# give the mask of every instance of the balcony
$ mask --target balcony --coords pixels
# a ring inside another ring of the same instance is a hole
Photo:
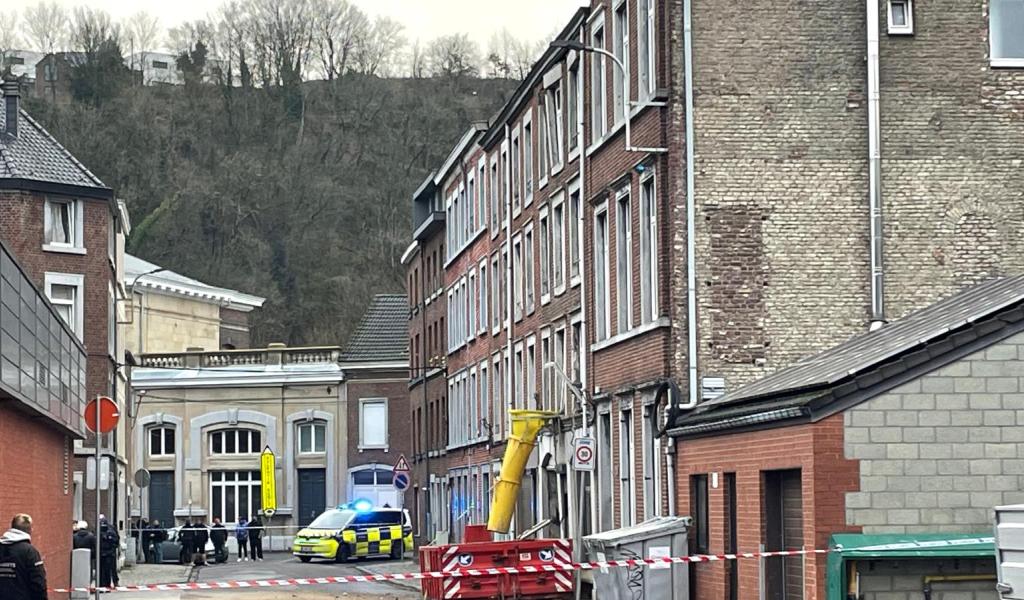
[[[162,353],[144,354],[139,357],[140,366],[146,368],[179,369],[199,369],[233,367],[281,367],[293,365],[307,366],[339,363],[341,348],[332,346],[290,348],[277,344],[271,344],[267,349],[252,349],[209,351],[198,350],[175,353]]]
[[[86,355],[84,347],[2,243],[0,243],[0,399],[7,398],[14,400],[18,409],[41,415],[76,437],[84,437],[84,428],[81,416],[85,403]]]

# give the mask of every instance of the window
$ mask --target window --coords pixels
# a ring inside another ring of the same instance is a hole
[[[151,64],[154,69],[167,70],[169,67],[169,62],[153,60]]]
[[[626,0],[622,0],[614,10],[613,49],[614,54],[625,66],[625,70],[629,71],[629,52],[628,48],[629,42],[627,9]],[[624,79],[625,75],[624,70],[614,66],[613,71],[613,97],[614,105],[613,122],[618,123],[623,120],[623,114],[628,96],[628,92],[625,88]]]
[[[572,319],[571,330],[571,346],[570,365],[571,371],[569,374],[575,383],[582,381],[582,350],[585,346],[583,338],[582,327],[582,315],[578,314]]]
[[[116,337],[116,329],[119,320],[116,313],[116,305],[114,288],[112,283],[108,283],[107,324],[107,354],[116,362],[117,358]]]
[[[501,167],[502,187],[501,200],[499,203],[499,213],[501,217],[501,222],[505,223],[509,217],[506,210],[509,199],[511,174],[509,168],[508,150],[509,144],[508,140],[504,140],[501,146]]]
[[[541,102],[538,106],[539,122],[538,159],[538,166],[539,186],[545,185],[549,171],[548,167],[550,155],[549,148],[549,134],[548,117],[546,105],[549,101],[546,91],[541,94]]]
[[[249,429],[227,429],[209,433],[209,451],[211,455],[224,455],[257,454],[262,451],[262,443],[261,432]]]
[[[299,454],[322,454],[326,452],[326,424],[321,422],[305,423],[298,426],[299,450]]]
[[[662,492],[661,461],[661,441],[657,434],[660,422],[658,407],[653,401],[655,399],[649,396],[645,400],[643,408],[643,419],[641,424],[642,440],[643,495],[644,517],[662,516],[661,503]]]
[[[499,183],[497,158],[492,156],[490,166],[489,188],[490,208],[490,224],[492,237],[497,236],[499,231],[499,215],[500,211],[499,204]]]
[[[477,437],[483,436],[486,432],[481,426],[481,421],[485,420],[490,424],[492,423],[491,414],[492,414],[491,405],[490,385],[488,379],[488,361],[485,359],[479,366],[479,399],[480,405],[478,417],[474,425]]]
[[[510,293],[515,294],[515,282],[509,282],[506,276],[509,265],[509,259],[507,247],[503,245],[500,260],[500,276],[498,280],[500,284],[500,293],[503,321],[507,328],[510,318],[510,308],[508,297]],[[509,284],[513,286],[511,292],[508,289]]]
[[[487,267],[487,258],[485,257],[479,264],[479,293],[478,297],[479,307],[479,313],[478,328],[481,335],[486,333],[489,321],[488,316],[489,312],[488,307],[488,299],[489,295],[488,290],[489,281],[487,276],[488,272]]]
[[[592,143],[601,139],[607,131],[606,84],[606,67],[605,58],[601,53],[591,52],[591,102]],[[599,17],[593,23],[591,33],[591,45],[596,48],[605,48],[605,38],[603,17]]]
[[[151,457],[156,457],[171,456],[175,454],[175,430],[171,427],[154,427],[149,430],[149,453]]]
[[[913,34],[913,26],[912,0],[889,0],[888,5],[888,34]]]
[[[70,249],[82,249],[82,224],[81,203],[75,200],[47,198],[45,204],[44,229],[44,249],[54,251],[64,251]]]
[[[262,502],[260,473],[256,471],[211,471],[210,475],[211,499],[210,516],[227,523],[233,523],[241,519],[247,520],[260,512]]]
[[[547,210],[547,206],[541,209],[539,216],[539,233],[540,255],[541,269],[540,276],[541,300],[543,304],[549,301],[551,291],[550,286],[551,268],[550,261],[551,255],[549,246],[550,242],[549,234],[550,234]]]
[[[652,173],[640,182],[640,253],[641,283],[640,287],[641,303],[641,321],[646,324],[658,318],[658,218],[655,180]]]
[[[480,230],[486,226],[486,199],[485,192],[486,170],[484,158],[480,158],[478,165],[478,170],[476,194],[476,199],[477,229]]]
[[[467,236],[467,241],[471,238],[473,234],[480,228],[479,217],[475,210],[476,196],[476,182],[474,172],[470,170],[467,180],[467,192],[463,198],[467,214],[466,222]]]
[[[646,101],[652,96],[656,86],[656,53],[655,0],[638,0],[637,22],[638,30],[637,38],[638,50],[638,80],[639,98]]]
[[[496,253],[491,260],[491,324],[493,334],[497,335],[501,325],[501,307],[505,306],[506,302],[501,293],[501,283],[504,279],[504,275],[499,269],[499,260]]]
[[[997,66],[1011,66],[1024,67],[1024,3],[1019,0],[990,0],[990,40],[992,65]]]
[[[556,83],[546,90],[544,110],[546,114],[548,163],[552,174],[562,168],[563,158],[563,135],[564,131],[562,97],[562,82],[560,78]]]
[[[578,283],[581,277],[580,260],[580,225],[581,213],[579,180],[575,179],[569,186],[568,244],[569,270],[571,279],[574,285]]]
[[[579,139],[579,120],[580,108],[579,104],[581,96],[580,91],[580,62],[577,55],[577,57],[568,68],[568,80],[566,104],[567,120],[566,124],[567,138],[567,145],[570,152],[578,147]]]
[[[620,526],[624,527],[634,525],[636,516],[635,492],[633,466],[635,461],[633,447],[633,409],[625,409],[620,412],[619,441],[619,463],[621,518]]]
[[[598,414],[597,425],[597,487],[599,527],[600,531],[608,531],[614,527],[613,516],[613,500],[614,494],[613,490],[612,443],[612,425],[610,412],[602,412]]]
[[[388,448],[388,401],[384,398],[362,398],[360,402],[360,449],[373,448]]]
[[[534,251],[534,240],[532,226],[528,224],[524,231],[523,247],[525,298],[524,297],[526,314],[532,313],[535,308],[535,274]]]
[[[511,167],[511,187],[513,210],[513,216],[518,215],[522,208],[520,192],[521,180],[520,175],[521,159],[519,127],[518,124],[512,130],[511,150],[512,154],[511,158],[512,162]]]
[[[71,331],[75,332],[79,339],[83,339],[84,313],[83,298],[84,276],[77,274],[52,273],[48,272],[44,275],[46,294],[54,308],[68,326]]]
[[[709,525],[708,488],[708,478],[706,474],[690,476],[691,511],[693,518],[693,531],[691,532],[692,552],[705,555],[709,550]]]
[[[536,378],[536,340],[534,336],[530,336],[527,340],[526,345],[526,356],[525,371],[523,374],[523,378],[525,385],[525,392],[526,408],[537,409]]]
[[[466,312],[467,316],[466,339],[469,340],[473,338],[477,330],[477,287],[476,270],[472,269],[468,276],[468,291],[466,295],[467,310]]]
[[[523,163],[524,195],[524,204],[528,205],[532,202],[534,186],[533,175],[533,136],[532,125],[529,114],[529,112],[523,126]]]
[[[52,61],[52,57],[50,62],[44,65],[44,81],[56,81],[57,77],[57,70],[56,65]]]
[[[594,241],[594,273],[595,283],[594,287],[595,319],[595,336],[598,341],[607,339],[610,329],[610,297],[608,281],[609,273],[608,256],[609,250],[607,206],[603,205],[595,212]]]
[[[559,371],[565,373],[565,329],[563,327],[556,330],[553,337],[552,348],[552,355],[551,360],[556,364]],[[566,389],[565,382],[559,378],[555,378],[552,392],[554,410],[561,413],[565,413],[565,401]]]
[[[523,346],[522,342],[515,345],[513,366],[509,376],[514,378],[515,385],[514,392],[514,408],[525,408],[525,403],[523,402],[524,394],[524,369]]]
[[[564,233],[565,222],[564,215],[564,204],[560,194],[553,200],[551,224],[551,283],[555,294],[559,294],[565,290],[565,267],[564,263],[565,249],[564,242],[565,238]]]
[[[524,306],[524,291],[523,289],[524,277],[523,252],[522,241],[518,234],[513,240],[513,278],[512,282],[513,290],[514,318],[517,320],[522,319]]]
[[[539,406],[538,408],[542,410],[553,410],[554,400],[553,388],[557,380],[548,365],[552,360],[552,342],[550,334],[550,329],[546,328],[541,331],[541,355],[540,359],[541,371],[541,394]]]
[[[632,327],[632,239],[631,206],[628,190],[620,193],[617,199],[616,244],[616,273],[617,333],[624,333]]]
[[[4,64],[5,66],[24,65],[25,61],[23,57],[13,56],[9,56],[5,59]]]

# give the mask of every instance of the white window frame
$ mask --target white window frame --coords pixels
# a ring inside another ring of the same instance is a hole
[[[513,266],[512,273],[513,299],[513,317],[515,321],[521,320],[525,314],[525,293],[524,284],[525,276],[524,253],[523,249],[522,232],[514,234],[512,242],[512,256]]]
[[[891,35],[912,35],[914,32],[913,15],[913,0],[887,0],[887,19],[888,33]],[[896,26],[894,16],[895,5],[903,5],[906,17],[906,24]]]
[[[616,331],[618,335],[632,330],[633,314],[632,263],[633,259],[632,206],[632,197],[628,186],[616,193],[616,222],[616,293],[615,298],[616,304],[617,326]],[[622,206],[625,201],[626,208],[625,222],[623,222]]]
[[[499,217],[501,216],[500,201],[501,197],[500,188],[500,175],[498,161],[498,155],[495,154],[490,157],[489,165],[488,184],[489,201],[491,214],[489,219],[492,239],[498,236],[500,229],[500,224]]]
[[[657,59],[656,0],[637,0],[637,22],[638,26],[637,37],[638,50],[637,54],[638,66],[638,82],[639,98],[642,103],[648,101],[654,96],[657,80]],[[647,61],[643,61],[642,49],[646,49]]]
[[[537,385],[536,376],[536,335],[531,335],[526,338],[524,357],[524,393],[525,407],[534,409],[538,407],[535,404],[531,407],[531,402],[536,403],[536,398]]]
[[[606,59],[602,54],[595,52],[590,52],[591,66],[591,117],[592,137],[591,144],[594,145],[604,138],[608,131],[607,114],[607,68]],[[608,36],[605,24],[603,11],[600,11],[590,24],[590,41],[592,46],[606,49]],[[597,31],[600,31],[600,44],[598,40]]]
[[[566,109],[566,142],[569,152],[568,156],[570,161],[578,154],[580,143],[579,118],[582,109],[581,98],[582,87],[580,84],[582,80],[582,62],[579,57],[579,53],[574,53],[567,64]]]
[[[625,69],[613,68],[613,123],[618,127],[624,120],[623,115],[629,92],[630,58],[629,45],[630,41],[629,32],[629,13],[627,0],[618,0],[614,5],[612,13],[613,29],[612,41],[613,45],[613,54],[622,61]],[[619,23],[620,8],[625,20],[623,24]]]
[[[525,361],[524,344],[521,340],[514,345],[513,364],[510,373],[514,378],[513,396],[514,408],[522,409],[526,407],[524,377],[523,378]]]
[[[583,210],[580,181],[577,176],[568,184],[567,201],[568,209],[566,213],[567,225],[567,235],[566,242],[569,247],[569,252],[566,256],[567,264],[567,274],[572,288],[578,286],[582,280],[582,253],[581,242],[584,228],[581,223]],[[572,199],[575,194],[576,200]],[[575,266],[575,273],[572,271]]]
[[[545,99],[544,109],[546,114],[547,138],[547,146],[549,171],[551,175],[556,175],[564,166],[564,92],[562,88],[563,81],[560,76],[557,81],[547,88],[544,95]]]
[[[244,516],[251,515],[254,502],[257,506],[261,506],[261,500],[262,484],[258,470],[228,470],[216,469],[209,472],[210,516],[211,520],[218,512],[213,505],[213,490],[217,487],[221,487],[219,518],[223,518],[226,523],[232,522]],[[227,502],[226,498],[229,487],[234,490],[235,515],[226,514]],[[242,507],[238,505],[239,491],[242,487],[247,488],[248,506]],[[234,473],[234,481],[225,481],[224,473]],[[221,473],[219,481],[214,478],[214,473]],[[245,480],[240,480],[240,476],[243,472],[247,475]]]
[[[472,341],[475,337],[477,330],[478,309],[477,304],[477,279],[476,268],[475,266],[469,270],[467,277],[466,303],[467,307],[466,316],[467,321],[465,333],[467,342]]]
[[[529,222],[523,228],[523,246],[524,276],[524,302],[525,310],[524,314],[529,315],[535,311],[537,306],[536,295],[535,248],[533,223]]]
[[[107,355],[117,363],[117,343],[116,330],[119,320],[117,313],[117,305],[114,287],[113,283],[108,282],[108,297],[107,310],[108,314],[107,321]]]
[[[657,182],[654,169],[647,169],[639,181],[640,219],[641,316],[641,323],[649,323],[659,318],[659,234],[659,219]],[[645,193],[649,188],[650,194]]]
[[[595,341],[599,342],[610,337],[611,331],[610,256],[610,227],[611,221],[608,211],[607,201],[603,201],[594,211],[594,223],[593,227],[594,243],[594,283]],[[604,223],[603,241],[599,236],[599,230],[598,223],[603,217]],[[603,280],[603,285],[598,285],[600,276]]]
[[[550,370],[546,365],[551,361],[552,353],[551,348],[552,340],[550,327],[545,327],[540,330],[541,345],[540,343],[541,352],[540,356],[541,374],[541,400],[538,407],[541,410],[552,410],[553,400],[553,383],[555,379]]]
[[[566,206],[564,192],[560,191],[551,199],[551,215],[549,228],[551,240],[549,245],[551,257],[551,287],[553,295],[557,296],[563,294],[566,290]]]
[[[491,267],[490,272],[492,300],[491,301],[491,319],[490,323],[492,335],[496,336],[500,333],[502,322],[503,308],[506,304],[506,300],[502,295],[502,283],[504,275],[500,271],[499,253],[495,252],[491,258]]]
[[[510,184],[509,184],[511,176],[509,160],[509,140],[502,140],[500,154],[501,194],[500,193],[499,213],[501,216],[501,224],[503,228],[506,225],[510,216],[508,209],[511,190]]]
[[[209,431],[207,435],[207,445],[208,455],[212,457],[226,457],[259,455],[262,451],[264,446],[268,441],[264,432],[258,429],[250,427],[228,427]],[[237,449],[240,447],[239,441],[242,434],[249,436],[248,445],[249,451],[245,452],[241,452]],[[226,439],[229,434],[235,435],[235,452],[227,452]],[[221,435],[221,452],[214,452],[213,445],[214,436]],[[260,438],[260,442],[254,450],[253,445],[253,433],[259,434]]]
[[[390,431],[389,422],[389,400],[385,397],[368,397],[359,399],[359,443],[358,448],[360,451],[370,449],[378,449],[389,450]],[[365,406],[370,404],[383,404],[385,417],[384,424],[384,436],[385,440],[384,444],[365,444],[364,413]]]
[[[533,200],[536,175],[533,162],[534,149],[533,140],[532,109],[527,111],[523,121],[523,131],[521,141],[523,160],[523,166],[522,170],[523,178],[523,207],[530,206]]]
[[[518,122],[511,130],[511,187],[513,218],[517,217],[521,214],[523,206],[523,200],[521,192],[522,184],[522,150],[520,130],[521,126]]]
[[[566,345],[566,326],[563,324],[556,327],[551,339],[551,358],[561,372],[565,373],[566,359],[565,361]],[[561,414],[569,414],[566,410],[566,388],[564,382],[559,378],[555,378],[553,388],[553,410]]]
[[[538,189],[542,189],[547,186],[550,171],[549,166],[549,160],[548,119],[546,105],[548,101],[546,88],[540,92],[540,100],[536,105],[538,128],[537,126],[538,138],[537,150],[538,162],[537,167]]]
[[[1001,10],[1002,3],[1008,0],[989,0],[989,29],[990,51],[990,64],[994,67],[1024,67],[1024,55],[1020,56],[1012,56],[1008,57],[996,56],[996,49],[997,39],[1001,39],[1000,31],[997,28],[997,17]]]
[[[478,300],[479,306],[478,335],[482,336],[486,334],[490,326],[490,312],[489,307],[490,293],[490,281],[488,277],[488,257],[485,257],[480,260],[478,268],[479,274],[478,284],[479,288]]]
[[[479,363],[478,370],[478,376],[480,395],[480,405],[477,422],[474,425],[477,434],[476,438],[479,442],[487,437],[481,421],[486,420],[489,426],[492,424],[491,417],[491,393],[489,375],[489,358],[485,358]]]
[[[541,304],[546,306],[551,300],[552,295],[551,264],[551,247],[550,243],[551,225],[549,217],[549,209],[547,205],[543,205],[538,212],[538,239],[540,246],[540,263],[541,267],[539,280],[541,299]]]
[[[178,440],[177,432],[175,427],[167,425],[161,425],[147,428],[145,437],[146,441],[146,451],[151,458],[163,458],[172,457],[176,455]],[[159,452],[154,453],[152,450],[152,434],[156,431],[160,431]],[[168,430],[174,435],[174,440],[168,453],[167,434]]]
[[[44,284],[47,297],[53,305],[64,305],[66,301],[59,300],[55,302],[52,298],[52,286],[57,285],[76,287],[75,297],[72,306],[75,322],[68,327],[76,334],[80,341],[84,341],[84,275],[64,273],[46,272],[44,276]]]
[[[569,375],[574,378],[574,381],[583,381],[583,365],[584,359],[583,355],[587,350],[586,340],[584,338],[583,319],[582,312],[577,312],[570,317],[570,325],[569,329],[571,339],[567,345],[567,363],[570,369]]]
[[[631,408],[619,410],[619,437],[618,435],[620,494],[620,527],[627,527],[636,523],[636,503],[635,474],[634,465],[636,456],[635,447],[634,410]],[[628,431],[628,444],[623,443],[624,433]]]
[[[85,201],[73,198],[49,197],[45,198],[44,211],[44,220],[43,251],[77,254],[86,254],[86,248],[84,242],[84,221]],[[51,208],[55,204],[68,205],[73,214],[69,215],[70,221],[69,226],[74,239],[70,243],[56,242],[50,242],[49,237],[54,225],[52,221]]]
[[[477,231],[483,231],[487,226],[487,203],[486,190],[487,170],[485,157],[481,157],[478,162],[476,198],[478,215],[477,216],[478,226]]]
[[[327,452],[327,423],[324,421],[310,421],[306,422],[302,422],[297,425],[296,438],[297,446],[297,453],[302,456],[312,456],[325,455]],[[302,433],[303,429],[309,429],[310,441],[310,450],[304,450],[302,444]],[[317,452],[316,445],[316,432],[319,427],[323,432],[323,450]]]

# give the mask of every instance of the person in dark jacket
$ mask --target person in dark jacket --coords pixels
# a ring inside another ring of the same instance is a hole
[[[218,563],[225,562],[227,558],[227,552],[225,548],[226,542],[228,537],[228,533],[220,519],[215,517],[213,523],[210,533],[210,539],[214,546],[214,560]]]
[[[179,531],[179,541],[182,549],[180,560],[183,565],[191,562],[195,547],[194,543],[195,533],[191,521],[187,519]]]
[[[250,555],[252,560],[263,561],[263,556],[262,539],[264,532],[263,524],[261,516],[257,515],[248,523],[247,528],[250,546]]]
[[[148,533],[148,543],[150,546],[150,555],[156,565],[163,563],[163,550],[162,543],[166,541],[168,537],[166,530],[161,525],[159,520],[154,520],[150,525],[146,533]]]
[[[194,547],[194,552],[193,563],[197,565],[207,565],[206,554],[206,545],[209,540],[209,529],[201,519],[193,525],[194,533],[193,541]]]
[[[120,541],[119,536],[114,528],[104,519],[100,525],[100,574],[99,587],[110,587],[112,583],[115,586],[119,585],[119,578],[116,564]]]
[[[150,562],[148,535],[149,524],[147,519],[143,518],[135,522],[135,526],[132,533],[136,541],[137,557],[141,556],[142,562],[146,563]]]
[[[79,521],[73,539],[73,549],[86,549],[90,550],[90,561],[94,560],[96,544],[96,537],[88,528],[88,524],[84,521]]]
[[[47,600],[46,574],[43,561],[38,551],[31,543],[32,519],[28,514],[16,514],[12,520],[10,529],[0,536],[0,598],[7,600]]]
[[[248,540],[247,523],[247,519],[244,517],[240,517],[235,527],[235,535],[238,546],[238,554],[237,561],[240,562],[244,560],[247,561],[249,560],[247,545]]]

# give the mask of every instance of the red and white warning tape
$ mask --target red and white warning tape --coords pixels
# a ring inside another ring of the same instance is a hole
[[[493,567],[477,569],[466,568],[447,571],[435,571],[408,573],[277,579],[159,584],[109,587],[99,589],[110,592],[208,590],[355,583],[359,583],[399,580],[416,580],[508,575],[631,567],[651,565],[710,562],[744,559],[824,554],[840,550],[834,549],[811,549],[736,553],[732,554],[708,554],[677,557],[624,559],[573,563],[554,562],[542,565],[526,565],[518,567]],[[49,590],[56,593],[68,593],[74,591],[95,591],[95,588],[58,588]]]

